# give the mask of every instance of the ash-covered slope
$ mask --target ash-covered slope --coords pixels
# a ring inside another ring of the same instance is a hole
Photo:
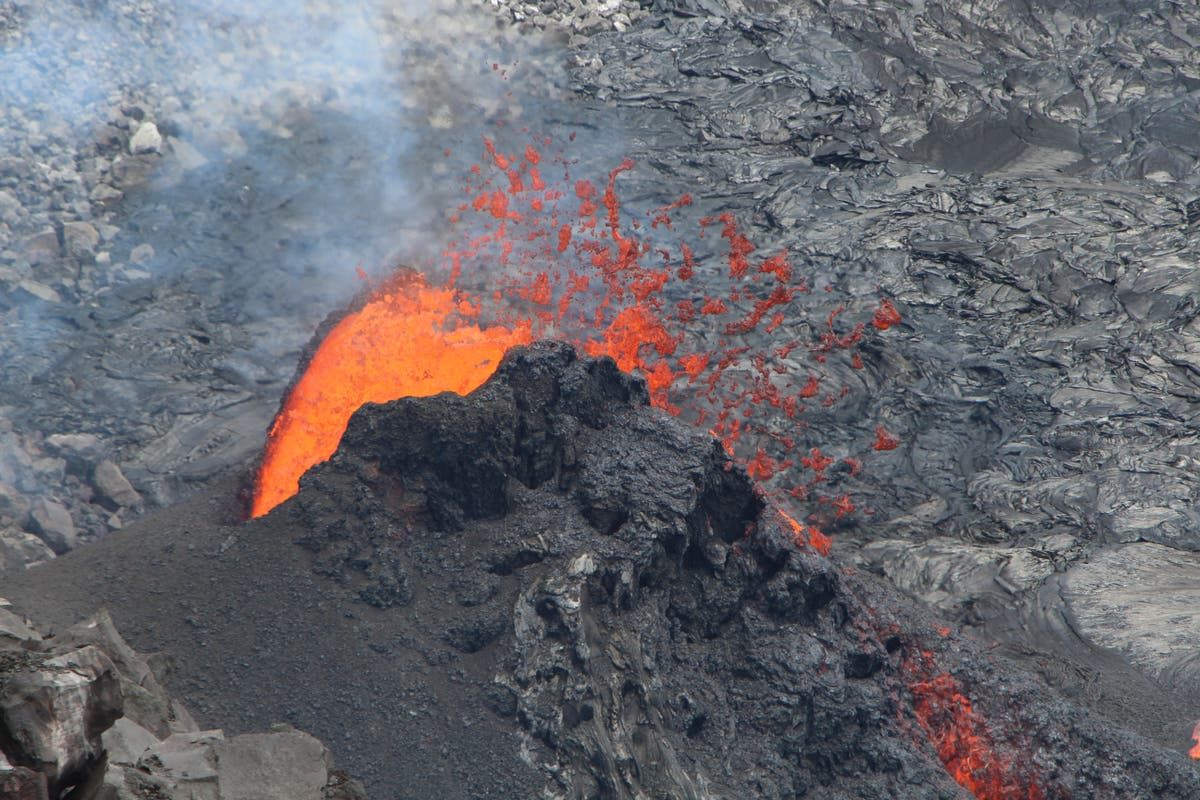
[[[4,595],[40,617],[65,624],[104,605],[138,649],[162,649],[179,660],[172,688],[204,723],[238,731],[284,720],[320,736],[375,798],[558,797],[744,797],[947,798],[968,796],[941,764],[994,763],[977,782],[1013,796],[1121,798],[1198,796],[1200,782],[1181,754],[1160,751],[1063,702],[1006,664],[984,657],[974,643],[936,634],[929,620],[883,583],[804,550],[713,440],[648,407],[644,386],[605,360],[581,360],[565,345],[545,344],[511,351],[493,379],[466,398],[449,395],[365,407],[356,414],[335,458],[306,475],[299,495],[262,520],[235,525],[233,486],[5,581]]]

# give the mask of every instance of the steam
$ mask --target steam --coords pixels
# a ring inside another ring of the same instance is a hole
[[[490,13],[476,4],[353,0],[339,3],[213,0],[180,0],[165,4],[123,2],[19,5],[0,41],[0,100],[10,123],[0,133],[6,150],[30,159],[43,182],[53,183],[67,164],[70,179],[80,184],[97,137],[109,135],[114,124],[131,134],[146,121],[155,124],[165,139],[150,185],[129,192],[115,211],[92,198],[81,198],[72,206],[14,220],[13,239],[76,219],[111,223],[126,233],[111,254],[119,265],[146,234],[136,217],[147,207],[186,208],[204,194],[250,215],[268,214],[257,233],[283,240],[321,238],[322,244],[292,251],[285,240],[275,254],[288,278],[306,283],[299,290],[320,289],[323,303],[335,302],[355,288],[355,266],[378,267],[388,254],[428,256],[438,250],[436,219],[451,188],[445,185],[456,164],[442,155],[443,147],[475,157],[482,132],[501,117],[517,118],[528,107],[515,81],[507,83],[491,66],[531,60],[538,43],[497,27]],[[211,220],[167,221],[150,241],[158,257],[145,267],[158,276],[176,275],[192,267],[186,253],[171,258],[171,243],[190,239],[186,225],[221,225],[218,213]],[[268,230],[279,206],[287,204],[286,231]],[[236,177],[240,182],[228,197],[218,194]],[[266,302],[273,291],[255,292],[252,302]],[[255,264],[275,285],[281,276]]]
[[[400,261],[423,267],[437,262],[447,243],[445,216],[461,199],[461,178],[479,158],[484,134],[503,138],[496,125],[536,130],[573,125],[558,103],[566,56],[556,46],[501,25],[486,5],[468,2],[175,0],[158,4],[136,0],[0,1],[0,156],[19,162],[20,175],[0,186],[16,203],[9,209],[0,195],[0,278],[35,288],[0,300],[0,406],[12,405],[14,423],[31,434],[95,432],[144,495],[168,503],[178,494],[160,484],[184,465],[203,476],[208,452],[224,453],[258,424],[195,435],[185,425],[214,424],[213,408],[248,394],[271,413],[318,321],[362,286],[357,268],[376,278]],[[93,527],[92,513],[49,475],[40,489],[71,505],[77,524]],[[162,135],[158,153],[134,154],[128,140],[147,124]],[[91,226],[99,236],[70,255],[66,241],[72,225]],[[85,376],[82,385],[44,403],[73,369]],[[63,252],[37,257],[28,243],[38,235]]]

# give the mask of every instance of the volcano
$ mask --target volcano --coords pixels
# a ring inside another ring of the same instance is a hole
[[[102,606],[138,649],[170,651],[175,662],[174,691],[200,720],[220,719],[227,728],[262,728],[281,718],[322,738],[374,797],[907,797],[1196,797],[1200,780],[1185,763],[1059,699],[1010,664],[949,633],[883,581],[822,556],[796,539],[793,523],[769,505],[718,441],[651,406],[644,381],[619,371],[612,360],[582,358],[566,343],[538,343],[509,350],[493,376],[466,397],[449,393],[367,405],[355,412],[334,456],[302,477],[299,493],[265,516],[242,524],[233,515],[234,482],[90,546],[6,579],[5,594],[19,609],[63,625]]]
[[[568,2],[155,3],[0,0],[0,568],[0,594],[31,610],[32,627],[0,606],[0,699],[13,696],[12,658],[56,682],[72,635],[102,606],[200,723],[314,752],[313,732],[380,797],[1193,797],[1200,749],[1200,313],[1199,4],[1189,3],[627,0]],[[0,797],[18,769],[38,769],[55,793],[105,767],[95,734],[66,759],[13,747],[12,720],[0,721]],[[120,709],[97,679],[98,706],[72,721],[89,734]],[[109,763],[136,782],[143,752],[113,752]],[[270,739],[276,721],[307,732]]]

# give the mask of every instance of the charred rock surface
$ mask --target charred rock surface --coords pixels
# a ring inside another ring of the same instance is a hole
[[[493,379],[471,395],[407,399],[358,411],[335,458],[305,476],[300,494],[263,519],[237,526],[228,520],[233,486],[12,578],[4,590],[18,604],[65,623],[103,603],[138,646],[168,650],[178,661],[171,684],[204,721],[243,730],[283,719],[329,740],[337,757],[379,797],[738,797],[950,798],[965,795],[940,762],[947,721],[914,711],[924,703],[951,714],[931,693],[944,684],[971,697],[973,722],[997,763],[1016,765],[1002,778],[1027,791],[1034,783],[1049,796],[1192,798],[1200,783],[1187,761],[1055,697],[1045,686],[970,642],[936,635],[931,618],[883,582],[804,551],[712,439],[647,406],[644,385],[604,360],[582,360],[563,344],[512,350]]]

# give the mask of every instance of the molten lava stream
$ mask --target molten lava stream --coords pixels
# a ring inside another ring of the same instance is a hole
[[[254,489],[250,515],[260,517],[297,492],[300,478],[309,467],[328,459],[335,451],[353,413],[365,403],[381,403],[407,396],[428,396],[448,391],[466,395],[490,378],[508,348],[533,341],[530,325],[482,328],[468,321],[476,311],[452,289],[429,287],[419,275],[402,287],[394,283],[381,287],[359,311],[348,314],[326,335],[272,425]]]
[[[961,683],[948,673],[938,671],[931,653],[923,652],[918,657],[907,659],[904,668],[909,677],[915,715],[947,771],[959,785],[968,790],[979,800],[1045,800],[1046,793],[1039,784],[1030,765],[1021,763],[998,749],[984,720],[974,708]]]

